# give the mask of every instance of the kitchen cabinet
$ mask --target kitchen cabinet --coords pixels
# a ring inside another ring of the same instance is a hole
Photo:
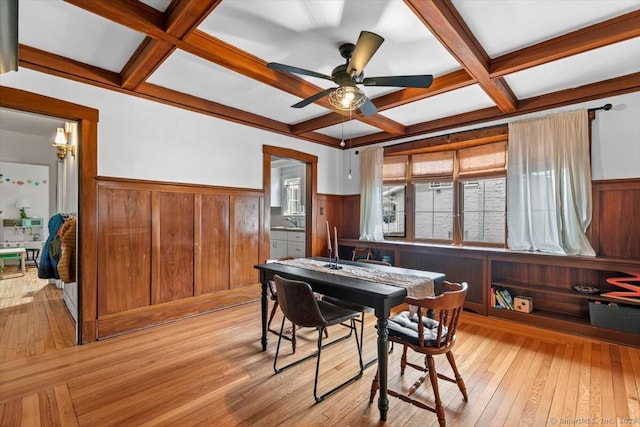
[[[304,230],[298,230],[294,231],[288,230],[271,230],[271,243],[270,258],[275,259],[285,257],[305,257],[305,234]]]

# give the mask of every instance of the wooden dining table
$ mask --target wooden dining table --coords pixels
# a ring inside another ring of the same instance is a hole
[[[285,278],[307,282],[315,292],[335,297],[347,301],[373,308],[377,321],[377,345],[379,381],[379,391],[378,406],[381,420],[386,421],[389,404],[387,393],[388,337],[388,321],[392,308],[403,303],[407,294],[405,288],[384,283],[377,282],[375,278],[375,272],[388,273],[410,276],[416,276],[431,279],[435,286],[445,278],[444,274],[435,272],[346,261],[341,261],[342,264],[355,265],[370,269],[372,273],[367,279],[338,274],[327,267],[325,271],[321,269],[311,269],[274,262],[255,265],[259,272],[262,289],[261,300],[262,332],[262,350],[266,352],[268,341],[267,319],[268,313],[268,296],[267,292],[269,281],[273,280],[274,274]],[[316,260],[322,260],[328,263],[328,258],[312,258]]]

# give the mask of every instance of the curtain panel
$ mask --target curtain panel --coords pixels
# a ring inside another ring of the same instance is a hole
[[[549,116],[518,121],[509,124],[507,188],[507,209],[508,245],[510,249],[536,251],[558,254],[596,256],[585,233],[591,221],[592,210],[591,173],[589,150],[589,123],[587,109],[554,114]]]
[[[364,240],[375,241],[384,239],[383,232],[383,214],[382,199],[384,149],[380,147],[363,149],[360,154],[360,196],[361,200],[360,213],[360,240]]]

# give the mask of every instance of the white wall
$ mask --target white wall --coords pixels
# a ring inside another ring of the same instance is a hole
[[[0,160],[9,162],[20,163],[37,164],[49,166],[49,175],[48,179],[49,197],[48,195],[49,204],[48,211],[43,213],[45,221],[56,211],[57,166],[58,160],[52,147],[52,139],[36,135],[5,131],[0,131]],[[6,218],[10,218],[6,212],[0,216]]]
[[[259,189],[262,189],[262,144],[294,149],[318,156],[318,192],[329,194],[359,194],[359,157],[354,154],[357,149],[343,151],[268,132],[107,90],[21,68],[18,72],[2,74],[1,84],[65,100],[98,109],[100,113],[98,145],[98,174],[107,176]],[[640,177],[640,92],[636,92],[513,118],[517,120],[563,110],[598,107],[608,102],[614,104],[612,111],[599,111],[593,129],[593,180]],[[450,130],[446,133],[481,127],[506,122],[504,120]],[[347,179],[350,155],[353,179]],[[422,136],[429,137],[444,133],[440,132]]]
[[[18,72],[3,73],[0,84],[99,109],[98,141],[98,174],[102,176],[118,177],[258,189],[262,189],[262,145],[271,145],[293,149],[318,156],[318,193],[339,194],[339,185],[334,166],[340,162],[340,150],[268,132],[127,95],[20,68]]]

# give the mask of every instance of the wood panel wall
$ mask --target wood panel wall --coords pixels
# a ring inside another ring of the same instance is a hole
[[[593,199],[592,244],[598,256],[640,259],[640,178],[633,179],[598,181],[593,184]]]
[[[261,248],[262,212],[263,195],[261,191],[100,178],[98,182],[98,292],[97,337],[102,338],[130,331],[259,297],[257,273],[253,266],[264,258]]]

